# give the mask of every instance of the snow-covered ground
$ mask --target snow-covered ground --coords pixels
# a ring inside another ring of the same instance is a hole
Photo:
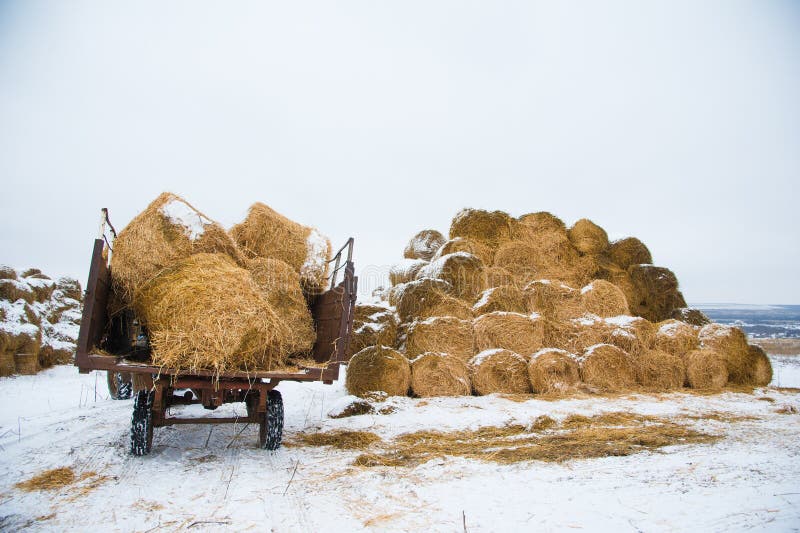
[[[358,429],[374,432],[385,439],[417,429],[459,429],[528,422],[545,413],[558,420],[568,415],[622,411],[670,417],[716,413],[753,417],[740,421],[700,420],[689,422],[699,429],[725,436],[714,444],[671,446],[658,452],[557,463],[528,462],[505,465],[443,456],[418,466],[362,468],[350,465],[359,452],[319,447],[283,447],[274,453],[257,449],[257,427],[187,425],[156,429],[152,455],[142,458],[128,455],[131,401],[109,401],[103,374],[79,375],[73,366],[59,366],[36,375],[0,379],[0,530],[163,531],[339,531],[368,530],[411,531],[547,531],[569,529],[616,531],[722,531],[751,529],[783,531],[800,529],[800,415],[779,413],[800,408],[800,394],[795,390],[761,389],[752,394],[727,393],[708,396],[683,394],[516,401],[496,396],[437,399],[392,398],[386,401],[397,410],[391,414],[332,419],[326,414],[346,400],[341,381],[335,385],[281,383],[286,409],[285,440],[303,431]],[[82,480],[60,490],[26,493],[13,484],[55,467],[71,467]],[[776,384],[785,387],[800,387],[800,358],[774,357]]]

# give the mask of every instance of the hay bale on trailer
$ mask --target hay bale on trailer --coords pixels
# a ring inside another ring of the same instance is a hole
[[[249,258],[264,257],[279,259],[292,266],[300,276],[305,292],[315,293],[321,291],[325,286],[329,268],[328,261],[331,255],[331,245],[329,240],[319,233],[317,229],[299,224],[278,213],[263,203],[257,202],[250,207],[245,220],[231,228],[229,232],[244,254]]]
[[[392,286],[410,282],[416,279],[420,270],[428,264],[428,261],[420,259],[405,259],[390,266],[389,276]]]
[[[639,384],[645,387],[661,390],[672,390],[681,388],[684,384],[686,377],[686,370],[683,360],[677,356],[658,349],[646,350],[635,358],[636,379]]]
[[[551,320],[559,321],[570,320],[582,316],[586,311],[579,291],[558,280],[537,280],[526,285],[524,291],[528,311],[537,313]]]
[[[633,360],[626,352],[615,346],[607,344],[598,344],[587,349],[579,359],[581,378],[587,384],[607,390],[623,390],[632,388],[636,383],[636,368]]]
[[[474,315],[478,316],[496,311],[503,311],[523,313],[527,311],[525,296],[521,290],[512,285],[506,285],[486,289],[480,296],[472,307]]]
[[[136,314],[148,325],[153,353],[152,360],[155,365],[189,371],[210,370],[220,373],[230,370],[271,370],[282,365],[288,354],[312,348],[313,338],[301,343],[269,302],[248,271],[240,267],[227,255],[202,253],[189,256],[166,268],[138,289],[134,298]]]
[[[746,378],[746,383],[758,387],[766,387],[772,380],[773,376],[773,372],[770,360],[765,351],[760,346],[754,345],[749,345],[748,352]]]
[[[650,252],[646,245],[638,239],[634,237],[623,238],[610,243],[609,255],[611,260],[623,270],[627,270],[630,266],[640,264],[652,264],[652,257]]]
[[[653,322],[658,322],[670,318],[675,308],[686,307],[686,303],[678,288],[678,282],[674,273],[666,268],[649,265],[632,265],[629,270],[630,279],[633,285],[633,302],[630,297],[628,301],[633,314],[643,317]]]
[[[427,352],[415,358],[411,363],[411,387],[414,395],[421,397],[448,396],[462,396],[471,394],[471,384],[469,370],[466,363],[460,358],[444,353]]]
[[[609,243],[607,234],[604,229],[587,219],[579,219],[568,231],[568,236],[571,243],[580,253],[596,255],[605,252],[609,247]]]
[[[421,268],[417,274],[417,278],[432,278],[444,280],[452,286],[452,296],[472,301],[482,292],[486,289],[486,276],[483,263],[480,259],[473,255],[465,252],[458,252],[442,256]]]
[[[686,384],[693,389],[704,390],[720,390],[728,383],[728,374],[727,365],[724,357],[714,350],[709,348],[703,348],[689,352],[684,357],[684,361],[686,368]]]
[[[438,316],[452,316],[463,319],[472,319],[472,311],[467,303],[450,295],[453,287],[445,281],[431,278],[423,278],[403,285],[393,297],[396,303],[397,312],[402,322],[410,322],[416,319],[421,319]]]
[[[626,298],[622,290],[612,283],[604,280],[593,280],[592,282],[581,289],[580,293],[583,306],[588,312],[604,318],[630,314]]]
[[[505,349],[527,357],[543,348],[544,334],[544,319],[519,313],[496,311],[477,317],[473,322],[475,334],[476,351],[480,352],[488,349],[499,348]]]
[[[474,332],[471,320],[464,320],[449,316],[433,317],[410,324],[407,329],[405,349],[406,356],[410,359],[422,354],[429,352],[445,353],[466,362],[470,360],[475,354]]]
[[[565,393],[574,390],[580,383],[579,363],[576,356],[564,350],[553,348],[545,348],[534,354],[528,364],[528,373],[532,388],[534,393],[553,394]]]
[[[747,384],[748,376],[748,365],[749,347],[745,334],[738,328],[715,323],[710,323],[699,330],[698,339],[702,348],[711,348],[725,359],[728,371],[728,380],[733,383],[742,384]]]
[[[531,392],[530,383],[527,371],[527,362],[525,358],[518,354],[508,350],[498,348],[486,350],[479,353],[470,361],[469,365],[471,373],[473,388],[478,395],[485,395],[495,393],[501,393],[514,394]]]
[[[408,394],[411,378],[411,369],[409,361],[400,353],[395,350],[385,346],[370,346],[353,355],[348,365],[345,384],[349,393],[358,396],[364,396],[372,392],[384,392],[391,396],[404,396]]]
[[[404,250],[404,257],[410,259],[419,259],[427,261],[431,260],[436,252],[444,245],[447,239],[438,231],[427,229],[419,232],[413,237],[409,241]]]
[[[657,329],[655,337],[655,347],[660,350],[682,357],[699,347],[698,331],[690,325],[674,319],[670,319],[661,322],[657,325]]]

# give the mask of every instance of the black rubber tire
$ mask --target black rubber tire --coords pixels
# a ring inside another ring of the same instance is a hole
[[[131,424],[131,453],[136,456],[143,456],[150,453],[152,446],[153,433],[152,416],[152,408],[154,393],[151,391],[138,391],[135,396]]]
[[[130,399],[132,395],[132,382],[130,374],[107,371],[107,381],[110,397],[115,400],[123,400]]]
[[[260,442],[263,449],[270,450],[275,450],[280,447],[282,439],[282,434],[284,422],[284,411],[282,397],[279,391],[271,389],[268,393],[266,418],[265,423],[260,426]]]

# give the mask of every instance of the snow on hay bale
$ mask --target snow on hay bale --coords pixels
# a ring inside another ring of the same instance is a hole
[[[607,390],[622,390],[632,388],[636,383],[636,370],[633,359],[628,354],[618,347],[608,344],[598,344],[588,348],[579,359],[581,376],[582,380],[587,384]]]
[[[688,324],[701,327],[712,322],[703,312],[698,309],[683,307],[674,309],[671,316],[674,319],[679,320]]]
[[[473,255],[465,252],[458,252],[442,256],[421,268],[417,274],[417,278],[433,278],[447,281],[452,287],[452,295],[459,298],[473,300],[486,289],[486,276],[483,263],[480,259]]]
[[[650,251],[643,242],[634,237],[622,238],[611,243],[609,251],[610,259],[622,269],[627,270],[630,266],[638,264],[652,264],[652,257]]]
[[[713,349],[725,359],[728,371],[728,378],[730,382],[741,384],[747,384],[747,367],[749,348],[745,334],[738,328],[715,323],[710,323],[699,330],[698,338],[702,347]]]
[[[14,279],[0,279],[0,300],[4,300],[12,303],[18,300],[22,300],[29,304],[33,303],[36,299],[36,296],[30,285],[25,282]]]
[[[411,361],[411,389],[416,396],[423,397],[446,396],[462,396],[471,394],[471,385],[469,371],[466,363],[460,358],[444,353],[425,352]]]
[[[467,208],[458,212],[452,220],[449,234],[450,240],[459,237],[470,238],[495,250],[503,243],[511,240],[518,222],[507,213],[500,211],[489,211]]]
[[[432,261],[449,254],[460,252],[465,252],[473,255],[481,259],[485,266],[492,263],[494,254],[494,250],[488,246],[470,238],[457,237],[447,241],[439,248],[431,259]]]
[[[475,315],[478,316],[495,311],[503,311],[523,313],[527,310],[525,296],[521,290],[514,286],[510,285],[506,285],[486,289],[480,296],[472,308]]]
[[[417,275],[422,268],[428,264],[428,261],[420,259],[404,259],[390,267],[389,275],[390,281],[392,285],[397,285],[410,282],[416,279]]]
[[[498,348],[485,350],[477,354],[469,363],[472,379],[473,388],[477,394],[484,395],[495,393],[505,393],[509,394],[522,393],[530,393],[531,387],[528,376],[526,359],[513,351]]]
[[[528,364],[528,373],[532,388],[534,393],[563,393],[573,390],[580,382],[579,364],[575,355],[563,350],[555,348],[545,348],[534,354]]]
[[[411,238],[404,250],[404,257],[410,259],[421,259],[426,261],[430,261],[434,255],[445,243],[447,239],[438,231],[429,229],[421,231]]]
[[[14,280],[19,279],[15,269],[6,265],[0,265],[0,280],[11,279],[9,280]]]
[[[250,207],[245,220],[230,229],[230,234],[247,257],[268,257],[282,260],[290,265],[299,273],[304,289],[308,292],[320,292],[324,287],[328,270],[328,261],[331,255],[331,245],[329,240],[319,233],[317,229],[299,224],[278,213],[263,203],[257,202]]]
[[[686,373],[685,365],[681,358],[676,355],[657,349],[650,349],[640,354],[635,359],[636,378],[638,383],[645,387],[663,390],[671,390],[680,388],[684,385]]]
[[[130,305],[137,290],[153,278],[162,270],[195,253],[224,253],[240,262],[240,254],[235,243],[220,225],[209,218],[178,196],[171,193],[162,193],[142,212],[135,217],[119,234],[115,241],[111,262],[112,275],[116,290],[126,305]]]
[[[704,390],[720,390],[728,383],[728,374],[727,365],[724,357],[715,350],[708,348],[701,348],[703,349],[693,350],[684,356],[684,361],[686,369],[686,384],[693,389]]]
[[[649,265],[632,265],[629,270],[630,280],[633,286],[634,294],[632,298],[627,298],[633,314],[644,317],[653,322],[658,322],[670,318],[674,309],[687,306],[678,288],[678,282],[674,273],[666,268]]]
[[[445,281],[431,278],[423,278],[403,285],[393,297],[396,303],[397,312],[402,322],[410,322],[414,320],[437,316],[452,316],[463,319],[472,319],[472,311],[467,303],[450,295],[453,287]]]
[[[471,320],[462,320],[454,317],[446,316],[444,317],[434,317],[412,323],[408,328],[406,336],[405,352],[408,358],[412,358],[427,352],[445,353],[466,362],[474,356],[475,352],[473,324]]]
[[[772,367],[769,359],[766,353],[760,346],[754,345],[750,345],[748,349],[748,357],[746,382],[751,385],[761,387],[765,387],[772,381],[773,373]]]
[[[609,246],[608,236],[604,229],[587,219],[579,219],[568,231],[568,237],[573,246],[580,252],[584,254],[599,254],[607,250]]]
[[[348,364],[345,384],[349,393],[358,396],[364,396],[371,392],[384,392],[389,395],[398,396],[404,396],[408,394],[411,380],[411,370],[409,361],[402,354],[391,348],[384,346],[369,346],[352,356]]]
[[[603,280],[593,280],[591,283],[582,288],[580,292],[583,305],[587,312],[603,317],[610,317],[630,314],[626,298],[622,290],[610,282]]]
[[[657,325],[657,329],[655,337],[655,348],[681,357],[694,350],[699,347],[698,333],[696,329],[690,325],[674,319],[670,319],[661,322]]]
[[[499,348],[509,350],[527,357],[543,348],[544,332],[544,320],[537,316],[532,316],[519,313],[496,311],[477,317],[473,322],[475,336],[476,350],[480,352],[488,349]]]
[[[221,373],[231,369],[254,370],[271,370],[281,365],[289,353],[311,348],[309,344],[300,344],[286,323],[275,311],[248,271],[240,267],[227,255],[202,253],[189,256],[167,268],[143,285],[136,293],[134,300],[136,313],[148,325],[153,351],[153,363],[158,366],[188,370],[211,370]]]
[[[654,347],[656,331],[655,325],[642,317],[624,316],[619,316],[606,318],[604,322],[612,328],[607,336],[607,342],[616,346],[622,349],[632,356],[636,356],[645,351]]]
[[[582,316],[586,311],[579,291],[557,280],[538,280],[530,282],[524,289],[528,311],[537,313],[549,319],[560,321],[573,319]]]

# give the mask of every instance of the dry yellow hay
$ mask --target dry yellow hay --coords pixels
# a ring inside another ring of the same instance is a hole
[[[760,346],[754,345],[750,345],[748,350],[747,373],[747,384],[759,387],[765,387],[772,381],[773,373],[771,364],[769,358],[764,350]]]
[[[686,369],[686,382],[688,386],[694,389],[705,390],[720,390],[728,383],[728,372],[725,358],[713,349],[705,348],[689,352],[684,358]]]
[[[607,344],[600,344],[589,347],[580,358],[580,368],[582,381],[590,385],[607,390],[622,390],[629,389],[636,384],[636,371],[633,359],[627,353],[615,346]]]
[[[631,265],[640,264],[652,264],[652,257],[648,248],[638,239],[634,237],[629,237],[612,242],[610,246],[609,252],[611,260],[623,269],[627,270]]]
[[[469,300],[473,300],[486,289],[486,276],[482,261],[474,255],[464,252],[457,252],[442,256],[421,268],[417,274],[417,278],[434,278],[446,281],[452,286],[452,296]]]
[[[390,266],[389,275],[390,281],[392,285],[397,285],[410,282],[416,279],[419,272],[422,268],[428,264],[428,261],[420,259],[406,259]]]
[[[646,350],[635,358],[636,377],[639,384],[645,387],[663,390],[673,390],[683,387],[686,375],[686,370],[683,360],[677,356],[658,349]]]
[[[37,373],[39,369],[38,362],[38,349],[36,352],[28,353],[15,353],[14,357],[16,373],[23,375],[32,375]]]
[[[517,313],[496,311],[476,318],[473,323],[475,334],[476,351],[480,352],[488,349],[501,348],[520,354],[526,358],[543,348],[544,334],[544,322],[543,318]]]
[[[250,208],[244,221],[231,227],[230,234],[247,257],[266,257],[279,259],[291,265],[300,276],[303,287],[307,292],[315,293],[324,289],[329,266],[327,262],[331,255],[331,245],[329,240],[312,227],[305,226],[291,220],[262,203],[256,202]]]
[[[119,234],[114,243],[111,265],[113,278],[118,293],[126,305],[130,305],[137,290],[164,269],[195,253],[224,253],[241,263],[241,256],[235,243],[220,225],[204,215],[181,198],[171,193],[163,193],[142,212],[133,219]]]
[[[531,228],[535,231],[547,231],[554,230],[566,232],[566,225],[562,220],[551,213],[542,211],[526,214],[518,217],[518,221],[523,225]]]
[[[655,337],[655,348],[675,355],[681,357],[694,350],[699,347],[699,343],[697,330],[688,324],[674,319],[671,319],[660,322],[657,326],[657,331]]]
[[[583,315],[586,311],[583,304],[580,291],[576,290],[558,280],[536,280],[525,286],[524,292],[526,299],[528,312],[535,312],[551,320],[562,321],[577,318]]]
[[[641,308],[640,304],[641,300],[638,295],[636,287],[633,282],[630,275],[627,271],[605,269],[597,274],[620,288],[625,296],[630,311],[633,315]]]
[[[411,387],[414,394],[419,397],[448,396],[462,396],[471,394],[471,387],[469,370],[465,362],[459,358],[445,353],[427,352],[414,359],[411,363]]]
[[[609,317],[604,320],[607,325],[612,328],[608,334],[606,342],[614,345],[622,349],[632,356],[636,356],[646,350],[654,348],[655,342],[655,335],[656,329],[654,325],[647,320],[640,317],[625,316]]]
[[[510,272],[502,267],[494,266],[486,267],[484,267],[487,278],[487,287],[491,288],[509,285],[517,286],[516,280]]]
[[[447,239],[438,231],[429,229],[423,230],[418,233],[409,241],[404,250],[404,257],[411,259],[421,259],[426,261],[430,261],[435,253],[444,245]]]
[[[292,447],[300,444],[314,446],[331,446],[338,449],[363,449],[368,447],[373,444],[382,441],[379,436],[371,432],[363,431],[341,430],[334,430],[317,433],[302,433],[297,436],[298,442],[287,441],[286,445]]]
[[[518,394],[531,392],[530,383],[528,376],[526,359],[513,351],[498,348],[483,351],[476,355],[469,363],[472,379],[473,388],[478,395],[485,395],[495,393]]]
[[[427,352],[434,352],[445,353],[466,362],[470,360],[475,354],[474,332],[471,320],[463,320],[453,317],[446,316],[444,317],[434,317],[412,323],[408,328],[406,337],[405,352],[410,359]]]
[[[490,288],[483,292],[473,306],[473,312],[477,316],[495,311],[505,311],[523,313],[527,312],[526,298],[522,291],[516,287],[511,285]]]
[[[528,364],[528,373],[532,388],[534,393],[544,393],[561,394],[575,389],[580,382],[579,364],[575,355],[564,350],[553,348],[546,348],[534,354]]]
[[[393,312],[385,307],[357,304],[353,324],[353,330],[348,351],[349,356],[354,354],[366,347],[378,345],[392,346],[396,344],[398,329],[398,322]]]
[[[445,255],[460,252],[464,252],[469,253],[479,258],[486,265],[492,264],[494,253],[494,249],[478,241],[469,238],[457,237],[447,241],[439,248],[431,259],[435,260]]]
[[[253,370],[271,370],[284,362],[284,355],[309,349],[310,345],[300,345],[283,320],[272,307],[247,270],[239,267],[227,256],[220,254],[194,254],[164,270],[138,290],[134,298],[137,315],[148,325],[153,351],[153,363],[160,366],[185,370],[212,370],[219,373],[234,369]]]
[[[672,318],[684,322],[693,326],[697,326],[701,327],[712,322],[701,310],[697,309],[683,307],[674,309],[672,314]]]
[[[452,286],[445,281],[429,278],[424,278],[402,285],[402,289],[398,290],[394,297],[398,314],[402,322],[410,322],[416,319],[421,319],[438,316],[452,316],[464,319],[472,319],[472,310],[466,302],[451,296]]]
[[[674,273],[668,269],[649,265],[632,265],[629,270],[629,275],[634,291],[633,298],[627,298],[633,314],[644,317],[653,322],[658,322],[670,318],[675,308],[686,307],[686,303],[678,288],[678,282]]]
[[[71,484],[77,479],[72,468],[66,467],[62,467],[45,471],[25,481],[16,483],[13,487],[27,492],[58,489]]]
[[[302,290],[299,276],[290,265],[280,260],[271,258],[254,258],[246,261],[246,266],[258,288],[262,291],[268,302],[284,323],[290,330],[294,339],[291,343],[292,351],[303,351],[310,350],[314,343],[316,338],[313,320]]]
[[[604,229],[587,219],[579,219],[568,231],[568,237],[573,246],[580,252],[584,254],[599,254],[607,250],[609,246],[608,236]]]
[[[745,334],[738,328],[715,323],[710,323],[699,330],[698,338],[702,347],[713,349],[725,359],[728,371],[728,379],[731,383],[740,384],[747,384],[747,367],[749,348]]]
[[[16,270],[6,265],[0,265],[0,280],[10,279],[11,280],[17,280],[18,278]]]
[[[502,267],[512,273],[521,285],[536,279],[559,279],[572,283],[583,281],[587,276],[589,268],[587,260],[580,258],[567,239],[566,234],[560,231],[534,231],[527,226],[521,225],[526,231],[519,239],[508,241],[497,249],[494,258],[494,265]]]
[[[351,358],[347,368],[346,379],[346,387],[349,393],[358,396],[363,396],[371,392],[384,392],[389,395],[406,396],[410,387],[411,371],[409,361],[400,353],[386,346],[370,346],[357,353]]]
[[[583,305],[587,312],[594,314],[601,317],[611,317],[630,314],[626,298],[622,290],[612,283],[604,280],[594,280],[580,291]]]
[[[7,352],[0,348],[0,376],[9,376],[14,374],[16,368],[14,354],[10,352]]]
[[[512,238],[518,222],[507,213],[500,211],[489,211],[467,208],[456,214],[452,221],[449,236],[451,240],[457,237],[470,238],[494,249]]]

